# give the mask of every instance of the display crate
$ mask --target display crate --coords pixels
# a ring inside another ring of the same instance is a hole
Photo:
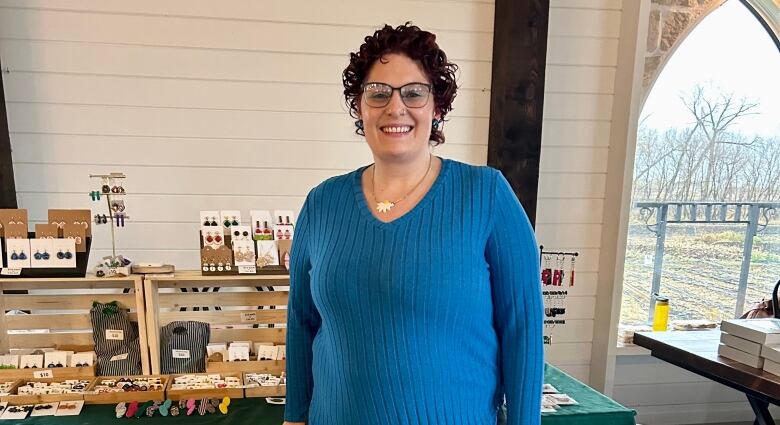
[[[126,391],[107,393],[95,393],[95,387],[101,384],[101,380],[112,379],[117,380],[124,377],[120,376],[104,376],[96,377],[89,387],[84,397],[85,404],[116,404],[121,402],[144,401],[164,401],[166,397],[165,391],[167,387],[169,375],[156,375],[148,376],[145,375],[141,376],[127,376],[126,378],[161,378],[162,388],[158,390],[138,391],[124,392]]]
[[[129,309],[130,320],[137,321],[143,374],[151,373],[147,342],[143,279],[135,276],[120,278],[100,278],[90,276],[82,278],[26,278],[0,279],[0,312],[16,311],[22,314],[0,314],[0,353],[5,354],[14,349],[52,348],[69,351],[94,351],[94,346],[89,311],[94,302],[107,303],[115,300],[123,308]],[[40,370],[51,370],[55,380],[83,378],[95,376],[94,367],[63,367],[38,369],[0,369],[0,379],[33,379]]]
[[[144,282],[146,297],[147,320],[152,373],[160,374],[160,328],[173,321],[200,321],[211,325],[210,342],[221,342],[246,341],[284,344],[286,336],[285,326],[287,313],[286,309],[289,291],[289,275],[256,275],[202,276],[200,271],[178,272],[172,277],[147,277]],[[256,372],[280,373],[285,370],[285,361],[250,361],[210,363],[206,370],[211,373],[229,373]]]

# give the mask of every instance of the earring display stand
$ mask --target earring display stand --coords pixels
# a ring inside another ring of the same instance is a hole
[[[126,221],[131,218],[125,213],[125,198],[127,194],[122,184],[126,178],[125,173],[114,172],[107,174],[89,174],[91,179],[100,179],[101,183],[100,189],[90,192],[93,201],[99,201],[104,197],[108,214],[95,214],[94,219],[95,225],[108,224],[111,228],[111,241],[112,253],[111,257],[103,257],[104,262],[98,265],[96,273],[100,277],[128,276],[131,274],[130,261],[116,252],[115,227],[124,227]]]
[[[85,252],[75,252],[76,264],[76,268],[28,268],[18,269],[20,274],[7,274],[4,272],[0,277],[5,278],[54,278],[85,277],[86,275],[92,239],[86,236],[84,239]],[[2,258],[0,258],[0,265],[5,270],[11,270],[5,268],[6,248],[5,238],[0,238],[2,247]],[[28,239],[36,239],[35,232],[28,232]]]
[[[545,333],[543,342],[546,346],[552,343],[552,330],[556,325],[566,325],[565,315],[566,311],[565,302],[569,292],[566,288],[575,287],[575,259],[579,256],[579,252],[549,251],[544,251],[544,245],[539,245],[541,272],[541,284],[543,288],[551,287],[555,290],[542,290],[545,316],[544,323]]]

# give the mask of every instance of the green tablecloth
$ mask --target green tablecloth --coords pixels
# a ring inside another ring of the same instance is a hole
[[[554,385],[560,392],[568,394],[581,404],[572,406],[564,406],[556,413],[543,415],[542,424],[547,425],[568,424],[587,425],[591,424],[606,425],[634,425],[635,412],[620,405],[561,371],[553,366],[547,365],[545,369],[545,382]],[[283,420],[284,405],[268,405],[263,398],[232,399],[228,415],[213,414],[202,416],[190,416],[166,417],[156,416],[152,418],[143,417],[143,421],[156,423],[197,425],[206,424],[228,424],[281,425]],[[66,417],[32,417],[22,421],[1,421],[1,425],[11,424],[40,425],[94,425],[127,424],[126,419],[114,419],[114,405],[86,405],[80,416]]]
[[[195,412],[190,416],[164,417],[157,415],[151,418],[145,417],[133,421],[142,421],[146,423],[171,424],[208,425],[224,424],[282,425],[284,405],[268,405],[263,398],[231,399],[228,415],[223,415],[219,413],[200,416]],[[8,420],[0,421],[2,425],[12,424],[39,425],[95,425],[126,424],[131,423],[127,418],[116,419],[114,413],[114,405],[86,405],[79,416],[57,417],[52,416],[44,417],[29,417],[23,421],[15,420]]]
[[[541,422],[545,425],[570,424],[585,425],[593,424],[604,425],[635,425],[635,411],[624,407],[600,393],[589,387],[558,369],[548,364],[545,368],[545,382],[554,386],[559,392],[567,394],[577,401],[579,405],[563,406],[556,412],[543,414]]]

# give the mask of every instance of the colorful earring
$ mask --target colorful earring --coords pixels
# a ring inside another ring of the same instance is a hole
[[[356,127],[359,131],[363,131],[364,129],[364,127],[363,120],[361,119],[358,120],[354,122],[356,123],[354,123]]]
[[[48,260],[50,259],[50,255],[47,251],[43,251],[45,252],[41,254],[43,260]]]
[[[18,258],[20,259],[18,260],[26,260],[27,258],[26,253],[25,255],[24,251],[21,251]]]
[[[15,261],[20,259],[19,258],[19,257],[15,250],[14,250],[11,256],[10,255],[10,259]]]
[[[432,129],[434,130],[438,130],[439,126],[441,122],[441,120],[435,119],[433,119],[432,124]]]
[[[42,260],[42,255],[39,251],[35,251],[37,252],[34,255],[34,259],[38,260]]]
[[[231,225],[234,226],[238,226],[239,224],[239,223],[236,218],[235,216],[234,216],[231,222]]]

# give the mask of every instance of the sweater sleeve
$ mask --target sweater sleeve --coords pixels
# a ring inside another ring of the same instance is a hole
[[[492,224],[486,248],[486,259],[489,265],[494,311],[494,324],[500,344],[499,350],[501,381],[507,404],[507,425],[538,425],[541,421],[541,403],[544,363],[543,340],[543,306],[541,293],[538,246],[528,218],[506,179],[494,169],[495,178],[491,216]]]
[[[310,285],[310,277],[311,265],[309,248],[311,235],[309,206],[311,195],[304,204],[300,214],[291,250],[290,269],[290,291],[288,303],[286,344],[287,350],[286,368],[287,372],[287,390],[284,420],[294,422],[303,422],[307,420],[313,389],[312,360],[313,355],[312,350],[313,340],[321,325],[321,319],[312,299]]]

